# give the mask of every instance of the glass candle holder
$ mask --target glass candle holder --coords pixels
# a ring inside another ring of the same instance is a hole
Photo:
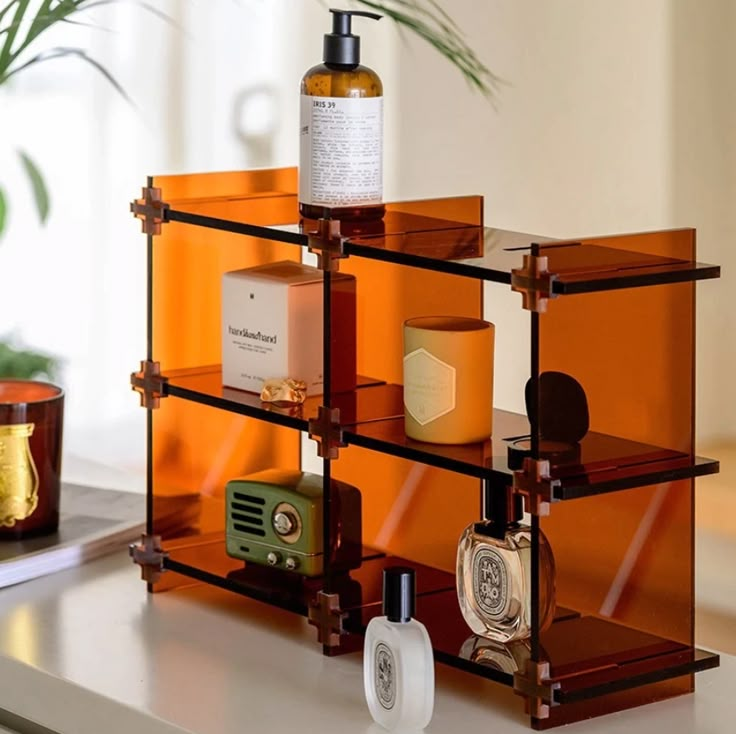
[[[442,444],[458,444],[485,441],[492,434],[493,404],[493,366],[495,326],[480,319],[446,316],[411,318],[404,323],[404,387],[405,431],[410,438],[421,441]]]
[[[64,392],[61,388],[42,382],[0,379],[0,538],[17,540],[28,536],[52,533],[58,529],[60,496],[60,482]]]

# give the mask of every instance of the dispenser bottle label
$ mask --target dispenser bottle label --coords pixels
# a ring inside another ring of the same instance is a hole
[[[383,98],[342,98],[301,95],[299,200],[302,204],[331,207],[365,206],[382,203]]]

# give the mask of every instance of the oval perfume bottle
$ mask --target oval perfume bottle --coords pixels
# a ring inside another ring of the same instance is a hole
[[[475,634],[503,643],[529,638],[531,634],[531,561],[532,529],[520,522],[523,516],[522,498],[512,493],[511,488],[492,488],[486,481],[484,503],[486,520],[471,524],[463,533],[458,544],[456,581],[460,608],[466,622]],[[539,530],[539,582],[540,604],[539,625],[543,629],[550,625],[554,615],[554,561],[550,546]]]
[[[432,717],[434,702],[434,663],[432,649],[427,631],[423,624],[413,618],[415,602],[415,571],[410,568],[397,566],[384,569],[383,580],[383,616],[371,619],[366,630],[364,646],[364,690],[371,716],[380,725],[389,730],[415,731],[426,727]]]
[[[383,190],[383,91],[381,79],[374,71],[360,64],[360,38],[352,34],[351,23],[353,15],[378,20],[382,16],[371,13],[330,9],[333,16],[333,31],[324,36],[323,63],[308,70],[301,81],[300,126],[299,211],[302,217],[315,220],[323,217],[327,208],[331,218],[343,220],[376,220],[384,217]]]

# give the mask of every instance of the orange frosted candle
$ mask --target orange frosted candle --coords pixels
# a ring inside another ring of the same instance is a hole
[[[492,433],[493,367],[495,326],[480,319],[444,316],[432,316],[410,319],[404,323],[404,400],[406,433],[411,439],[440,444],[455,444],[485,441]]]

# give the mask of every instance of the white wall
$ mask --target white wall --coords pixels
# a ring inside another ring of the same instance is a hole
[[[672,161],[673,175],[669,182],[674,224],[693,226],[698,229],[698,251],[700,260],[722,264],[722,279],[698,286],[698,433],[703,442],[733,442],[736,437],[736,309],[732,298],[736,285],[736,96],[736,4],[731,0],[679,0],[671,4],[673,93],[670,110],[670,123],[673,133]]]
[[[699,259],[723,264],[724,279],[698,286],[698,434],[703,441],[736,437],[736,387],[736,309],[728,307],[727,293],[736,287],[733,207],[736,170],[736,62],[733,39],[736,35],[736,4],[729,0],[619,0],[559,0],[541,3],[534,0],[452,0],[445,5],[489,67],[507,82],[499,91],[496,108],[469,92],[452,67],[423,45],[411,40],[400,49],[399,88],[385,92],[399,101],[402,124],[397,147],[399,179],[396,195],[412,197],[459,193],[484,193],[487,225],[564,237],[695,225],[699,231]],[[519,409],[521,374],[527,367],[526,356],[513,333],[507,332],[498,348],[514,355],[511,361],[497,360],[497,401],[500,406]],[[495,285],[487,289],[487,318],[514,318],[519,331],[525,326],[517,314],[519,300]]]

